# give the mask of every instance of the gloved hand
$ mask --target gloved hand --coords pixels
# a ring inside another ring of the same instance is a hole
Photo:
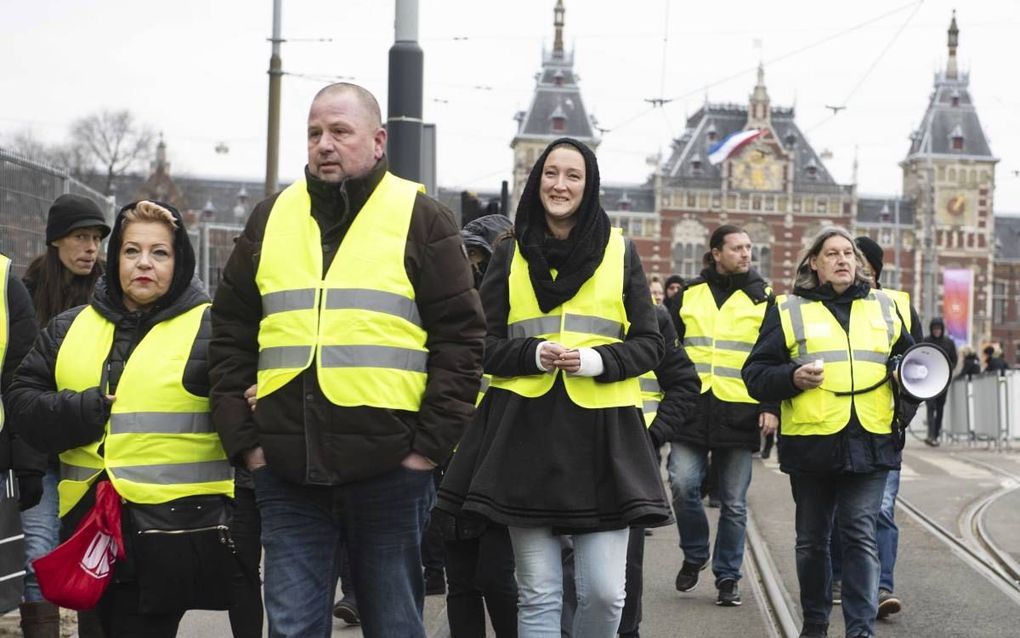
[[[24,511],[33,507],[41,501],[43,494],[43,475],[32,472],[17,475],[19,494],[19,510]]]

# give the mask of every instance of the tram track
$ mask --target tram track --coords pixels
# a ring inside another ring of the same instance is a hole
[[[753,572],[749,580],[755,595],[760,602],[760,607],[765,620],[767,633],[770,637],[787,638],[798,638],[800,631],[800,621],[789,593],[783,584],[781,576],[772,558],[766,543],[755,522],[752,513],[748,512],[746,531],[747,551],[751,560],[745,562]]]
[[[983,576],[1016,603],[1020,606],[1020,567],[1012,557],[995,543],[988,531],[985,519],[992,505],[1001,498],[1020,489],[1020,477],[994,465],[954,453],[954,458],[973,466],[982,468],[1005,479],[998,489],[974,500],[959,514],[958,524],[961,534],[957,535],[923,512],[917,505],[900,495],[897,500],[898,506],[930,533],[947,545],[958,557]]]

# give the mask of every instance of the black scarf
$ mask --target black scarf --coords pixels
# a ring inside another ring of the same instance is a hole
[[[531,282],[540,310],[548,312],[574,296],[582,285],[591,277],[601,262],[610,237],[610,221],[599,201],[599,173],[595,155],[587,146],[570,138],[560,138],[549,145],[537,160],[529,176],[517,208],[514,231],[522,257],[528,262]],[[563,144],[571,145],[580,152],[585,162],[585,185],[580,206],[575,213],[577,221],[566,239],[556,239],[549,233],[546,221],[546,213],[540,199],[541,179],[545,162],[552,149]],[[558,275],[554,280],[550,271],[555,268]]]

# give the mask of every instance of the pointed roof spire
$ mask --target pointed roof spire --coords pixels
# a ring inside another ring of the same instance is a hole
[[[554,20],[555,36],[552,56],[562,58],[564,50],[563,43],[563,38],[564,16],[565,10],[563,4],[563,0],[557,0],[554,10]]]
[[[761,128],[767,126],[770,118],[770,101],[764,81],[764,72],[763,63],[760,62],[757,71],[757,82],[750,97],[750,103],[748,113],[748,128]]]
[[[958,72],[956,50],[958,46],[959,34],[959,30],[956,21],[954,8],[952,15],[950,26],[947,32],[948,36],[948,58],[946,71],[945,75],[947,79],[958,79]]]

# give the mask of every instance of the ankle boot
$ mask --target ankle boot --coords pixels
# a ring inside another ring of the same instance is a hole
[[[58,606],[46,601],[25,603],[20,604],[21,624],[24,638],[60,638],[60,619]]]

